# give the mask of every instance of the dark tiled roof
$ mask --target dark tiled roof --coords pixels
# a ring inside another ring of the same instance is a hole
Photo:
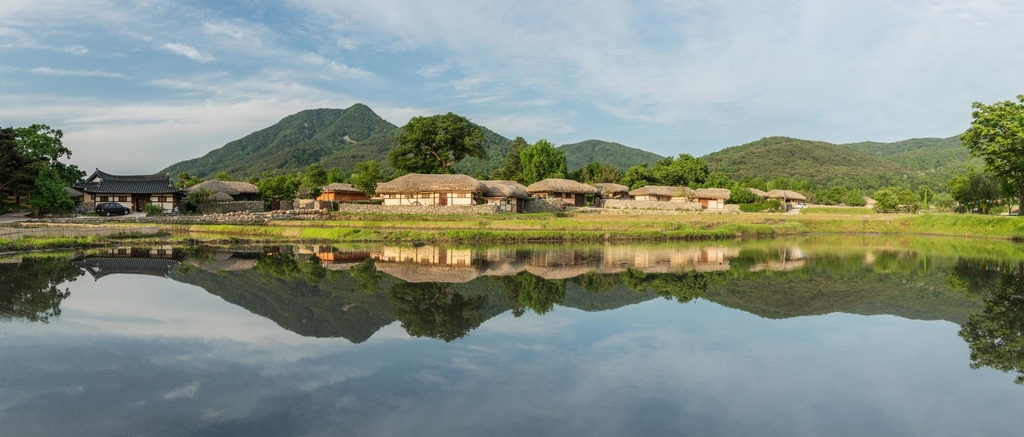
[[[181,265],[180,261],[172,259],[148,258],[140,258],[94,257],[73,261],[76,266],[84,269],[97,280],[105,276],[113,274],[135,274],[165,277],[174,269]]]
[[[113,175],[102,172],[97,169],[90,177],[83,182],[75,184],[74,188],[90,193],[131,194],[146,194],[177,193],[182,191],[174,186],[170,179],[169,175],[165,173],[149,175]]]

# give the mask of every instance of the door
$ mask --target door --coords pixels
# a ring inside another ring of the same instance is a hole
[[[148,202],[149,198],[147,197],[136,197],[134,200],[135,211],[140,212],[144,211],[145,210],[145,206]]]
[[[448,204],[448,198],[449,194],[447,193],[440,193],[439,198],[438,205],[443,206],[447,206]]]

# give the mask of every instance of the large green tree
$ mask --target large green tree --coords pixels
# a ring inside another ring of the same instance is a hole
[[[370,160],[358,163],[355,167],[354,171],[351,176],[350,180],[353,187],[360,190],[369,197],[374,197],[377,184],[383,179],[379,164],[375,161]]]
[[[521,182],[528,185],[549,178],[564,178],[566,175],[566,158],[563,152],[555,148],[553,144],[544,139],[540,139],[535,143],[523,149],[520,154],[522,165],[522,178]]]
[[[572,176],[573,179],[583,183],[616,183],[623,175],[622,171],[614,165],[600,162],[591,162],[577,171]]]
[[[702,160],[685,153],[679,155],[677,158],[667,157],[658,162],[652,170],[653,175],[661,185],[674,186],[699,186],[703,184],[707,178],[709,173],[707,164]]]
[[[1024,95],[1017,95],[1017,101],[1003,101],[988,105],[978,102],[973,103],[972,124],[960,137],[965,147],[970,150],[972,156],[979,157],[985,161],[987,170],[1000,180],[1004,193],[1017,199],[1022,209],[1020,216],[1024,218]]]
[[[266,175],[256,183],[260,196],[267,200],[284,200],[289,201],[295,199],[298,190],[302,183],[301,178],[290,174],[283,174],[279,175]]]
[[[66,184],[61,180],[56,172],[47,168],[41,168],[34,183],[35,189],[31,198],[31,205],[35,215],[40,216],[45,214],[58,213],[66,213],[74,210],[75,203],[68,195],[64,188]]]
[[[397,146],[389,153],[388,160],[394,168],[405,173],[451,173],[453,165],[468,157],[486,159],[486,151],[483,146],[484,136],[483,130],[464,117],[450,112],[443,115],[436,115],[428,117],[414,117],[402,128],[402,132],[396,137]]]
[[[492,171],[490,178],[496,180],[513,180],[522,182],[522,172],[523,168],[521,158],[521,151],[529,145],[523,137],[516,137],[511,144],[510,149],[508,153],[503,160],[501,168]]]
[[[0,131],[0,190],[9,190],[20,196],[35,194],[37,189],[35,182],[41,171],[46,172],[49,176],[58,181],[62,187],[71,185],[84,176],[84,172],[80,171],[77,166],[64,163],[60,160],[71,157],[71,151],[62,144],[63,132],[40,123],[28,127],[7,128]]]

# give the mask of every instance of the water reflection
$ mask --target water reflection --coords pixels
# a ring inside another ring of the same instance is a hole
[[[819,246],[813,240],[735,245],[695,245],[544,247],[505,247],[369,246],[365,247],[277,246],[225,249],[156,247],[148,248],[118,247],[69,256],[35,256],[0,262],[0,318],[47,322],[61,315],[60,304],[71,292],[59,286],[87,273],[96,281],[118,274],[159,276],[196,286],[250,312],[272,320],[282,328],[307,337],[342,337],[353,343],[362,343],[396,320],[409,335],[452,342],[464,337],[490,319],[507,311],[518,318],[530,312],[543,316],[560,306],[590,311],[615,309],[660,297],[683,304],[700,298],[766,318],[779,319],[839,312],[868,315],[889,314],[911,319],[947,320],[961,325],[960,336],[970,345],[972,365],[1018,373],[1017,383],[1024,382],[1024,264],[931,253],[881,244]]]

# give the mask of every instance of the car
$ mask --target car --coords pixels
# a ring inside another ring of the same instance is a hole
[[[111,202],[104,202],[96,205],[95,209],[96,213],[103,216],[118,215],[126,215],[131,213],[131,209],[119,203]]]

